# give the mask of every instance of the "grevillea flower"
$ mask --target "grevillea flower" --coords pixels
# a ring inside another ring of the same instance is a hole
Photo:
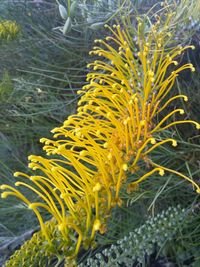
[[[12,40],[16,38],[20,32],[20,26],[14,21],[6,20],[2,20],[4,21],[0,21],[0,40],[3,40],[8,41]]]
[[[87,66],[94,69],[87,76],[88,83],[77,93],[82,95],[78,104],[77,114],[69,116],[62,126],[52,130],[54,140],[42,138],[40,142],[44,143],[44,147],[47,157],[31,155],[29,167],[33,170],[34,176],[19,172],[13,174],[17,177],[21,176],[22,180],[16,182],[14,187],[7,185],[1,185],[1,189],[5,190],[1,195],[2,199],[12,195],[22,200],[37,216],[43,233],[51,249],[55,246],[42,217],[41,209],[45,209],[55,219],[55,228],[60,234],[57,244],[61,244],[61,239],[65,241],[65,245],[56,253],[65,255],[68,263],[75,258],[81,247],[87,248],[93,240],[96,232],[104,233],[111,209],[117,205],[123,205],[120,196],[120,190],[127,182],[127,178],[130,173],[134,175],[138,170],[141,160],[152,168],[143,175],[127,185],[127,192],[132,191],[144,180],[156,173],[163,175],[165,170],[178,175],[192,183],[197,192],[200,193],[200,188],[193,180],[176,171],[160,165],[152,161],[149,156],[155,148],[169,142],[173,147],[177,145],[176,139],[171,138],[160,140],[157,134],[176,124],[191,123],[199,130],[200,126],[196,121],[186,120],[172,120],[175,114],[184,114],[184,110],[177,107],[157,123],[155,118],[176,99],[181,98],[188,102],[187,95],[178,95],[165,99],[172,88],[176,78],[182,70],[187,69],[195,70],[191,63],[178,67],[177,57],[183,53],[185,49],[195,49],[191,46],[183,47],[179,46],[171,49],[166,48],[166,40],[171,35],[166,31],[158,31],[158,22],[145,34],[143,24],[139,21],[136,44],[128,30],[121,28],[120,25],[105,26],[112,33],[104,40],[95,40],[98,45],[89,53],[101,58]],[[20,192],[19,187],[25,187],[35,194],[34,202]]]

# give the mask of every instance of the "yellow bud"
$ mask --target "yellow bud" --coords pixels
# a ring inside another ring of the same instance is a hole
[[[7,187],[8,186],[4,184],[3,183],[0,187],[1,190],[5,190]]]
[[[108,143],[106,141],[103,145],[104,148],[108,148]]]
[[[34,169],[35,165],[34,163],[29,163],[28,166],[29,168]]]
[[[172,146],[176,147],[177,145],[177,141],[175,140],[172,141]]]
[[[100,130],[97,130],[96,133],[97,136],[99,137],[101,133]]]
[[[63,231],[64,229],[64,225],[63,224],[59,224],[58,227],[58,228],[59,231]]]
[[[34,155],[29,155],[28,158],[28,160],[33,160],[34,159]]]
[[[99,219],[95,219],[94,224],[93,226],[95,231],[98,231],[101,225],[101,223]]]
[[[100,107],[96,107],[95,109],[96,111],[100,111]]]
[[[151,138],[151,142],[150,140],[151,144],[155,144],[156,142],[155,138]]]
[[[108,112],[106,116],[107,116],[107,118],[111,117],[111,112]]]
[[[97,192],[101,190],[101,184],[100,183],[96,183],[96,184],[93,188],[93,192]]]
[[[196,129],[200,129],[200,124],[196,123]]]
[[[122,167],[123,170],[126,171],[128,170],[128,165],[127,164],[123,164]]]
[[[2,194],[1,192],[1,197],[2,199],[7,198],[7,197],[9,194],[9,192],[3,192]]]
[[[128,125],[126,124],[130,121],[130,117],[129,117],[123,121],[124,125]]]
[[[164,171],[165,170],[161,169],[160,168],[159,173],[162,177],[164,175]]]
[[[20,176],[20,172],[16,172],[12,175],[15,177],[16,177]]]
[[[107,157],[110,161],[112,158],[112,154],[110,152]]]
[[[80,156],[86,156],[87,152],[86,150],[81,150],[83,151],[80,151],[79,155],[80,153]]]

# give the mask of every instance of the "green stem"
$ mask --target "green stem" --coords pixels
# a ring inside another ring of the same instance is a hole
[[[67,0],[67,9],[68,17],[70,17],[70,12],[71,0]]]

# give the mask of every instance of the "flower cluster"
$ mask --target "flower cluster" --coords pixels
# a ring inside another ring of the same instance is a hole
[[[30,209],[34,211],[39,221],[41,229],[51,249],[54,245],[43,218],[41,208],[47,211],[55,220],[55,227],[65,242],[65,249],[61,249],[69,264],[77,255],[82,245],[86,250],[94,239],[96,232],[105,233],[107,221],[110,215],[111,209],[117,205],[123,205],[120,196],[120,191],[127,181],[128,175],[137,173],[141,160],[151,168],[142,176],[129,183],[127,187],[128,192],[135,190],[142,181],[157,173],[163,176],[165,171],[169,171],[178,175],[192,183],[197,192],[200,193],[200,188],[193,180],[178,172],[159,165],[151,160],[149,156],[154,149],[166,143],[176,146],[177,142],[173,138],[163,139],[158,138],[157,134],[174,125],[182,123],[190,123],[200,129],[199,123],[189,120],[171,120],[177,114],[184,115],[184,109],[176,108],[157,123],[155,118],[176,99],[181,98],[187,102],[187,95],[177,95],[165,100],[174,84],[176,78],[182,70],[187,69],[195,70],[191,63],[182,66],[178,66],[177,58],[187,49],[194,49],[193,46],[182,47],[178,46],[171,49],[166,48],[166,39],[171,37],[167,30],[159,31],[159,22],[155,23],[148,32],[144,32],[143,22],[139,20],[137,28],[137,37],[135,42],[127,29],[119,25],[105,26],[112,34],[104,40],[96,40],[97,45],[90,54],[101,58],[87,66],[94,69],[87,76],[88,83],[77,93],[82,95],[78,104],[77,114],[69,116],[62,126],[52,130],[54,140],[43,138],[39,140],[44,144],[43,148],[48,157],[29,155],[29,168],[33,170],[34,175],[29,175],[18,171],[14,175],[21,178],[15,183],[15,187],[8,185],[1,185],[2,193],[2,198],[12,195],[22,200]],[[18,190],[19,187],[25,187],[35,194],[34,202]]]
[[[8,41],[12,40],[16,38],[20,32],[20,28],[18,24],[14,21],[6,20],[2,20],[4,21],[0,21],[0,40],[3,40]]]

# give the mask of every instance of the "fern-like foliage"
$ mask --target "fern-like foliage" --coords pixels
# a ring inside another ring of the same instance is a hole
[[[93,257],[87,259],[86,262],[79,264],[79,267],[105,267],[103,266],[112,267],[130,267],[135,263],[139,264],[136,266],[144,266],[141,264],[148,263],[148,258],[151,254],[155,252],[155,247],[158,251],[168,241],[172,240],[177,231],[184,219],[186,215],[185,210],[179,206],[177,207],[171,207],[165,210],[158,214],[154,217],[149,217],[145,223],[141,227],[137,228],[134,232],[130,232],[129,235],[118,241],[117,244],[113,245],[109,248],[104,249],[101,253],[98,253]]]

